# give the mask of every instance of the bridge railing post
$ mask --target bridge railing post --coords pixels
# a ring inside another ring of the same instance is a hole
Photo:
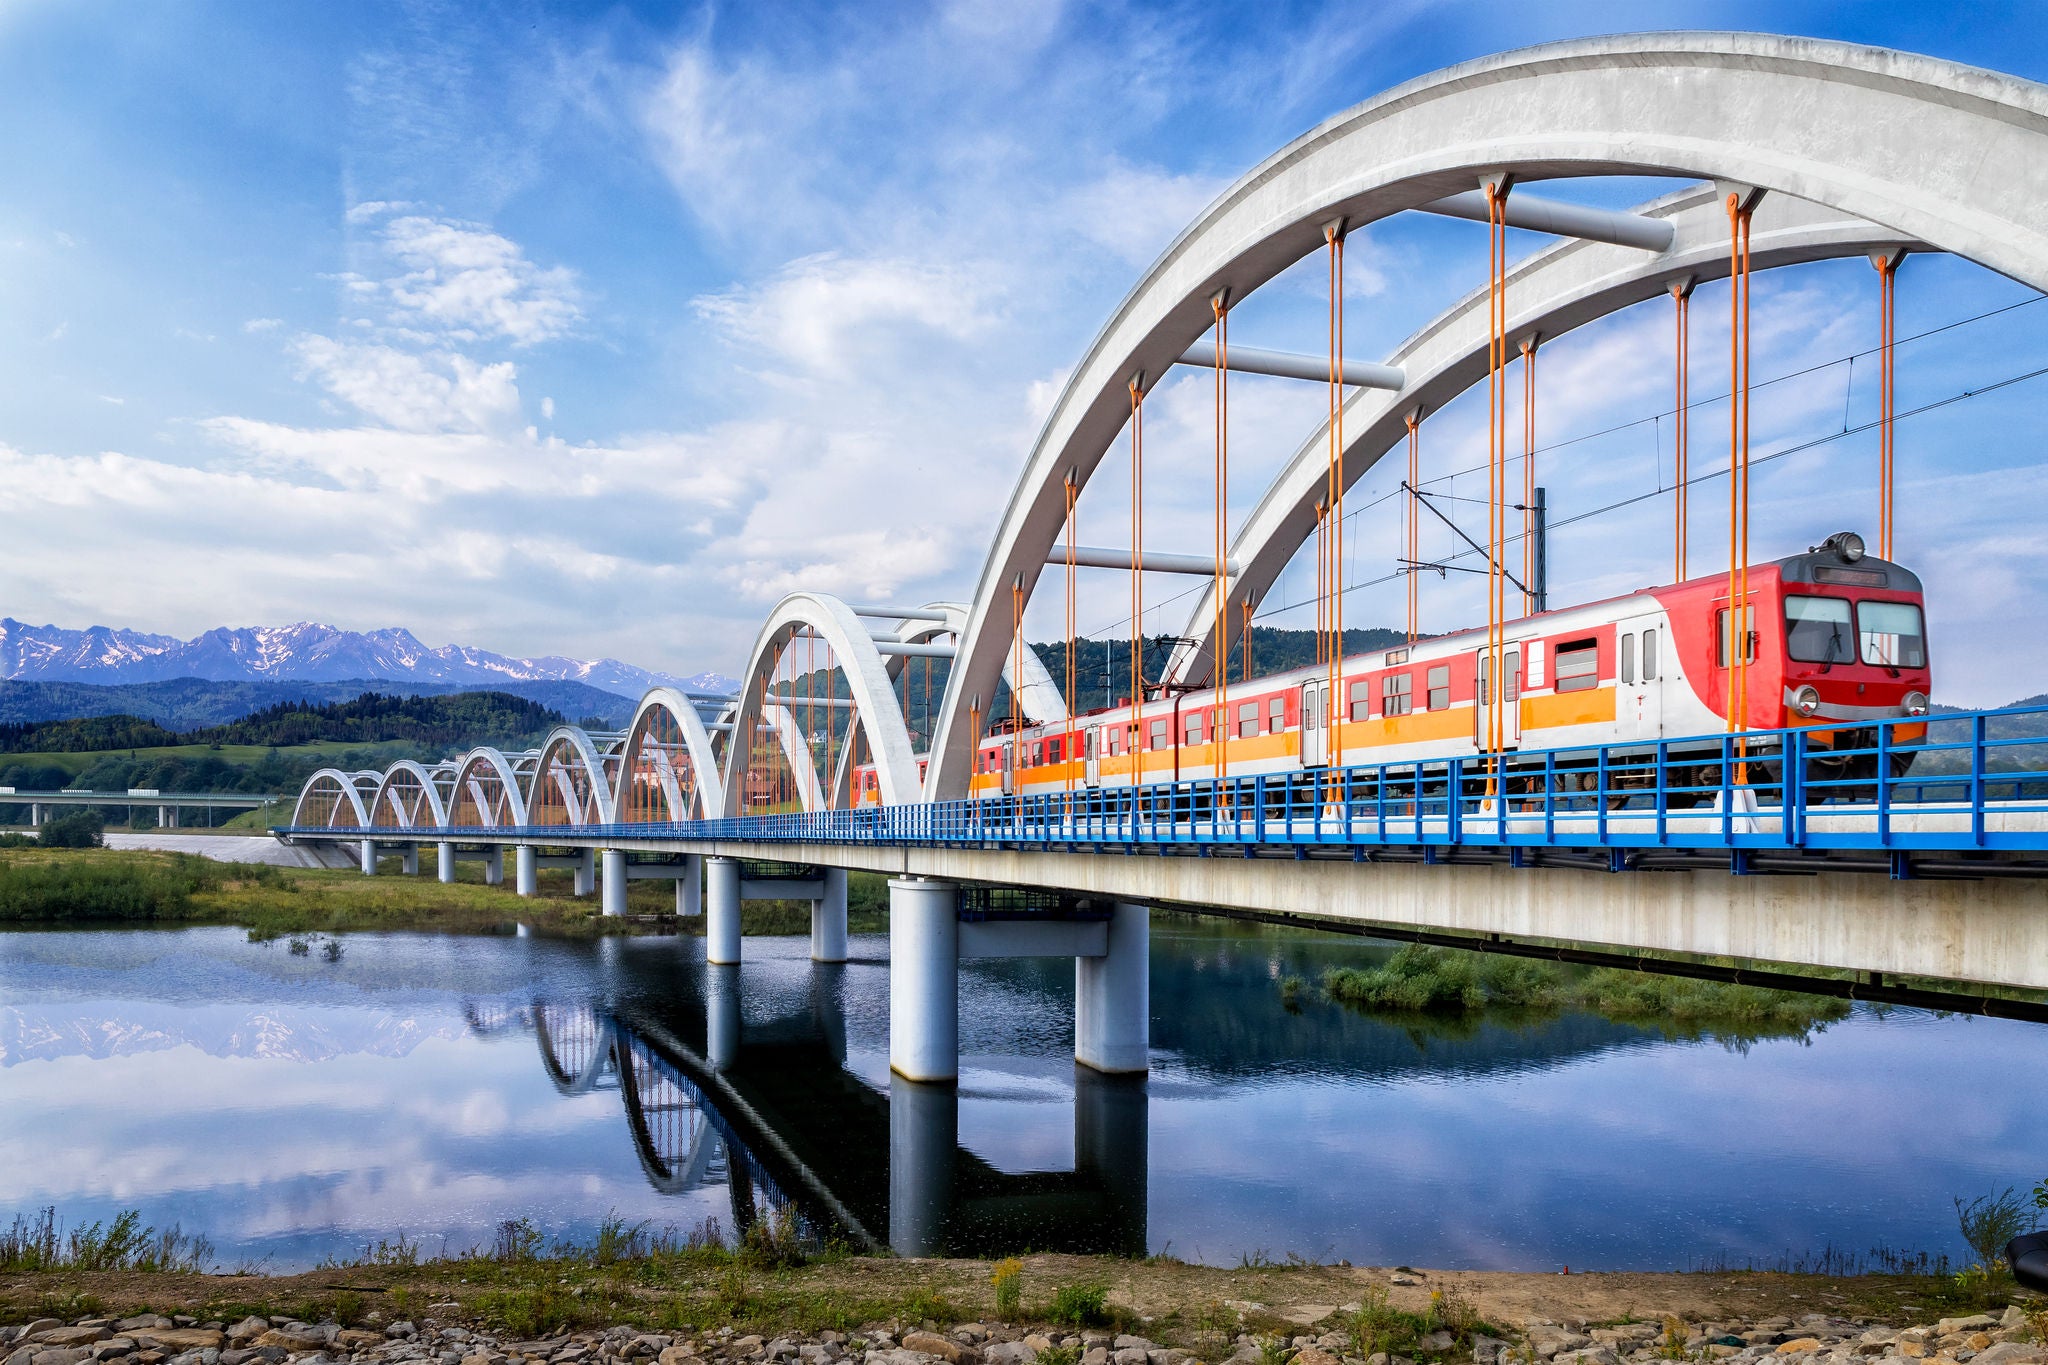
[[[1980,713],[1971,718],[1970,787],[1971,813],[1971,832],[1973,845],[1982,846],[1985,841],[1985,790],[1986,756],[1985,751],[1986,725],[1984,715]]]
[[[1880,847],[1889,847],[1891,843],[1890,813],[1893,791],[1893,778],[1891,772],[1891,753],[1892,727],[1890,722],[1880,721],[1877,728],[1876,781],[1877,833]]]
[[[1462,843],[1462,826],[1464,799],[1464,761],[1454,757],[1447,762],[1447,811],[1446,830],[1447,842],[1454,844]]]
[[[1807,803],[1805,780],[1807,737],[1803,730],[1786,730],[1781,746],[1781,773],[1780,790],[1781,836],[1788,846],[1803,844],[1804,811]],[[1880,724],[1879,735],[1884,732]]]

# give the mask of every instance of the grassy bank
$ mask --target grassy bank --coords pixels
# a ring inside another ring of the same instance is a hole
[[[509,885],[486,886],[480,863],[460,863],[454,884],[437,881],[430,849],[423,859],[427,875],[403,877],[399,858],[385,859],[375,879],[351,869],[304,869],[221,862],[182,852],[0,848],[0,925],[235,924],[263,937],[312,932],[427,930],[499,933],[517,921],[542,932],[573,934],[634,933],[649,926],[602,916],[595,897],[576,898],[570,872],[546,869],[538,877],[538,895],[520,899]],[[743,931],[753,934],[790,934],[809,930],[808,904],[752,901],[743,908]],[[632,882],[628,898],[629,916],[660,916],[682,933],[702,933],[703,919],[674,920],[674,886],[665,880]],[[853,933],[885,929],[884,892],[856,873],[849,888],[849,922]]]
[[[1568,968],[1543,961],[1408,944],[1376,968],[1332,968],[1323,975],[1320,988],[1333,1000],[1379,1015],[1473,1021],[1489,1015],[1526,1018],[1576,1010],[1656,1029],[1669,1037],[1694,1038],[1710,1036],[1735,1043],[1774,1037],[1802,1037],[1848,1017],[1852,1008],[1848,1001],[1823,996],[1607,968]],[[1305,984],[1295,980],[1281,988],[1297,997]]]
[[[1762,1272],[1536,1274],[1419,1271],[1403,1267],[1397,1284],[1386,1269],[1305,1263],[1199,1267],[1166,1255],[1143,1258],[1028,1255],[1017,1259],[1014,1306],[998,1312],[993,1261],[790,1254],[769,1239],[737,1248],[686,1239],[658,1246],[625,1244],[536,1257],[487,1254],[423,1261],[409,1244],[383,1244],[359,1259],[292,1276],[69,1268],[12,1273],[0,1291],[0,1321],[155,1311],[232,1322],[250,1313],[371,1326],[421,1316],[530,1338],[625,1323],[647,1330],[855,1331],[868,1324],[945,1326],[967,1320],[1131,1330],[1210,1360],[1222,1359],[1239,1331],[1281,1340],[1314,1324],[1354,1333],[1379,1349],[1422,1358],[1469,1359],[1475,1333],[1511,1337],[1522,1323],[1539,1320],[1611,1325],[1675,1315],[1694,1322],[1824,1313],[1897,1323],[1996,1305],[1957,1299],[1952,1281],[1913,1275],[1835,1276]],[[1418,1349],[1422,1336],[1447,1329],[1459,1344],[1447,1352]]]

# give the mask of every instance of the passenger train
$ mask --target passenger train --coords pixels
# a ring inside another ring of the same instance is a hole
[[[1338,671],[1338,706],[1329,709],[1330,670],[1320,665],[1232,684],[1220,715],[1209,687],[1147,698],[1134,725],[1128,702],[1058,722],[999,728],[979,744],[969,790],[976,799],[1216,776],[1223,729],[1229,728],[1227,774],[1234,777],[1319,767],[1435,760],[1480,754],[1486,746],[1491,689],[1480,689],[1488,640],[1481,629],[1418,640],[1412,646],[1347,657]],[[1931,685],[1921,583],[1910,570],[1867,554],[1860,536],[1845,532],[1802,554],[1750,567],[1750,606],[1739,629],[1747,660],[1747,730],[1813,726],[1808,745],[1813,777],[1858,780],[1874,777],[1875,757],[1827,755],[1874,745],[1874,721],[1926,715]],[[1699,760],[1717,765],[1729,715],[1729,581],[1724,573],[1511,621],[1505,629],[1503,743],[1518,751],[1624,744],[1703,736]],[[855,805],[880,803],[872,767],[854,773]],[[1910,744],[1925,733],[1923,725],[1895,729],[1895,740]],[[1894,755],[1896,776],[1912,756]]]

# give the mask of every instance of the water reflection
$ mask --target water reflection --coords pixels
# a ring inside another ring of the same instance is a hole
[[[674,1196],[724,1185],[734,1233],[743,1235],[769,1207],[787,1207],[814,1232],[906,1255],[985,1255],[1027,1246],[1054,1251],[1142,1254],[1146,1249],[1148,1123],[1145,1081],[1074,1068],[1073,1169],[1006,1173],[960,1145],[960,1089],[892,1078],[882,1093],[848,1069],[842,964],[813,964],[803,1007],[749,1022],[743,1013],[739,967],[702,965],[699,992],[613,991],[610,1005],[537,1002],[523,1009],[466,1007],[471,1030],[483,1037],[524,1030],[535,1039],[541,1067],[559,1095],[616,1094],[641,1167],[656,1192]]]

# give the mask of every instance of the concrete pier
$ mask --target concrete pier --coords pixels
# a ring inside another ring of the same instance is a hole
[[[1119,901],[1109,923],[1107,952],[1100,956],[1075,957],[1075,1061],[1105,1073],[1141,1073],[1149,1070],[1149,910],[1145,906]]]
[[[537,866],[535,849],[527,845],[519,845],[515,851],[515,886],[516,894],[523,897],[531,897],[537,895]]]
[[[437,870],[438,880],[442,883],[453,883],[456,879],[456,846],[451,842],[444,841],[437,844]]]
[[[402,871],[405,876],[419,876],[420,866],[419,845],[415,843],[408,843],[403,846],[402,853]]]
[[[826,868],[823,877],[824,898],[811,902],[811,959],[816,962],[834,963],[846,961],[847,955],[848,921],[847,888],[848,874],[844,868]]]
[[[608,849],[602,853],[602,913],[607,916],[624,916],[627,910],[628,873],[625,851]]]
[[[740,865],[735,859],[711,857],[705,863],[705,908],[707,916],[706,953],[707,961],[716,964],[739,964],[742,954]]]
[[[490,886],[499,886],[503,884],[504,876],[504,846],[494,845],[487,849],[484,865],[484,873],[485,883]]]
[[[703,878],[703,859],[701,855],[691,854],[685,856],[685,874],[677,879],[675,891],[676,897],[675,912],[678,916],[694,918],[703,914],[702,882]]]
[[[575,858],[573,894],[578,897],[589,896],[596,891],[596,869],[595,850],[586,848],[576,851]]]
[[[903,878],[890,880],[890,1054],[892,1071],[907,1080],[923,1082],[957,1081],[959,928],[956,884],[945,881]]]
[[[360,864],[363,875],[372,876],[377,874],[378,849],[376,843],[367,837],[360,841]]]

